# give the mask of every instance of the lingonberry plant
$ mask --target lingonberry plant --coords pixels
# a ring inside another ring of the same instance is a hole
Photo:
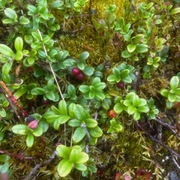
[[[180,10],[178,1],[169,2],[164,0],[158,1],[113,1],[73,0],[69,1],[55,0],[19,1],[5,0],[0,2],[0,136],[0,179],[59,179],[63,178],[76,179],[159,179],[178,177],[178,173],[180,156],[178,152],[179,143],[180,89],[180,68],[179,64],[180,50],[179,46],[180,36],[179,30],[180,22],[179,14]]]

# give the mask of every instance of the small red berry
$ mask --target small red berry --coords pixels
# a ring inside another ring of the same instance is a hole
[[[31,129],[36,129],[38,125],[38,121],[36,120],[34,120],[32,121],[28,124],[28,127]]]
[[[83,81],[85,78],[85,76],[83,72],[81,72],[75,76],[76,79],[80,81]]]
[[[79,68],[75,67],[72,69],[72,74],[74,75],[78,75],[81,71]]]
[[[125,89],[124,88],[125,85],[123,81],[119,81],[117,84],[117,87],[121,89]]]
[[[108,116],[111,118],[115,118],[117,114],[116,113],[113,109],[108,111]]]

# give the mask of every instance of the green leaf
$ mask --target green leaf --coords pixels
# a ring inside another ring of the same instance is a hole
[[[147,102],[145,99],[141,98],[139,98],[138,106],[144,106],[148,103]]]
[[[28,147],[32,147],[34,142],[34,136],[31,134],[29,134],[26,139],[26,143]]]
[[[20,60],[23,58],[23,52],[21,51],[17,51],[15,55],[15,60],[19,61]]]
[[[6,112],[4,108],[3,107],[0,111],[0,117],[6,117]]]
[[[12,127],[12,129],[13,133],[22,135],[26,135],[28,133],[28,129],[27,125],[21,124],[17,125],[16,125]]]
[[[174,15],[175,14],[180,13],[180,7],[176,7],[178,8],[175,8],[170,11],[170,15]]]
[[[85,75],[86,74],[87,76],[91,76],[94,72],[94,68],[92,67],[85,67],[83,71]]]
[[[54,121],[53,125],[54,129],[58,130],[58,129],[60,125],[65,123],[66,122],[70,119],[70,117],[65,115],[59,116],[61,115],[56,115],[56,118],[53,117],[52,118],[55,118],[52,120]],[[51,118],[50,116],[47,120],[48,122],[50,118],[51,120]]]
[[[105,99],[105,94],[102,92],[95,92],[95,96],[101,100]]]
[[[160,92],[162,96],[167,97],[168,97],[169,91],[166,89],[162,89]]]
[[[58,164],[57,169],[58,172],[60,177],[64,177],[68,175],[71,171],[73,167],[73,163],[66,159],[64,159]]]
[[[49,92],[45,93],[46,98],[50,100],[55,102],[58,101],[56,94],[54,91],[47,91]]]
[[[127,50],[131,53],[134,52],[135,48],[136,50],[136,45],[132,44],[130,44],[127,46]]]
[[[64,145],[58,145],[56,149],[57,153],[58,156],[64,158],[65,159],[69,159],[70,153],[71,151],[69,150],[71,149]]]
[[[138,112],[142,112],[146,113],[150,110],[149,109],[148,107],[144,105],[145,106],[142,106],[138,107]]]
[[[122,125],[119,123],[115,121],[117,120],[113,119],[110,121],[110,125],[111,124],[107,132],[110,133],[118,132],[122,132],[124,129]]]
[[[125,50],[121,52],[123,53],[120,55],[124,58],[129,58],[133,55],[129,52],[127,51],[129,50]]]
[[[14,24],[14,20],[12,19],[6,19],[8,18],[2,20],[3,24]]]
[[[107,81],[108,81],[113,84],[114,83],[118,82],[120,80],[119,77],[115,76],[117,75],[111,74],[113,75],[109,75],[107,79]]]
[[[89,86],[85,85],[80,85],[79,88],[80,91],[85,94],[89,92]]]
[[[29,19],[23,16],[22,15],[19,19],[19,23],[22,25],[26,25],[30,23]]]
[[[141,116],[139,112],[135,112],[133,116],[133,118],[135,121],[139,120]]]
[[[114,111],[118,114],[120,114],[124,109],[124,105],[121,103],[116,103],[114,107]]]
[[[33,89],[31,91],[32,96],[33,95],[43,95],[45,93],[45,89],[39,87],[37,87]]]
[[[23,39],[20,37],[18,37],[15,39],[14,46],[17,52],[18,51],[22,51],[23,49]]]
[[[41,136],[43,133],[43,129],[39,126],[33,131],[33,135],[37,137]]]
[[[6,8],[4,11],[5,15],[9,18],[15,20],[17,19],[17,15],[15,11],[14,10],[10,8]]]
[[[12,49],[7,46],[3,44],[0,44],[0,53],[7,56],[12,57],[14,56],[14,51],[13,53]]]
[[[91,116],[89,114],[81,105],[76,105],[75,109],[74,113],[75,111],[75,114],[76,118],[82,120],[83,121]]]
[[[171,102],[175,102],[176,100],[176,95],[173,93],[169,93],[168,96],[168,100]]]
[[[89,52],[85,52],[87,51],[83,52],[79,57],[80,62],[81,61],[85,61],[89,56]]]
[[[76,105],[73,103],[71,103],[68,108],[69,115],[71,118],[75,118],[76,117],[75,108],[76,110]]]
[[[92,128],[96,126],[97,126],[98,122],[97,124],[97,121],[91,118],[89,118],[85,120],[86,125],[88,128]]]
[[[103,133],[101,129],[97,126],[94,128],[90,128],[89,130],[89,134],[94,137],[97,138],[101,136],[102,136]]]
[[[71,151],[69,160],[74,163],[85,163],[89,158],[89,157],[86,153],[82,152],[81,153],[78,149],[74,148],[75,149],[71,149],[73,150]]]
[[[79,170],[80,171],[86,171],[87,169],[87,167],[83,164],[78,164],[80,163],[76,164],[75,163],[75,168]]]
[[[173,103],[169,101],[166,102],[166,107],[169,109],[171,109],[173,105]]]
[[[69,126],[74,127],[79,127],[81,125],[81,121],[76,119],[73,119],[69,121],[68,124]]]
[[[72,138],[74,142],[78,143],[79,142],[85,137],[86,133],[83,127],[78,127],[75,131]]]
[[[173,76],[170,81],[170,85],[171,89],[174,89],[178,87],[179,85],[179,78],[177,76]]]
[[[144,53],[148,51],[148,45],[144,44],[140,44],[138,45],[137,45],[135,50],[137,54],[138,53]]]
[[[137,113],[137,108],[133,106],[128,106],[127,111],[129,115],[130,113],[130,115],[135,113],[136,111]]]
[[[67,105],[65,100],[61,100],[58,105],[59,110],[61,114],[66,115],[67,115]]]

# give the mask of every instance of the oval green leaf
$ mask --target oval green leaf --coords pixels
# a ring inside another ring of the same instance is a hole
[[[72,137],[74,142],[78,143],[79,142],[85,137],[86,133],[83,127],[80,127],[76,129],[73,135],[73,137]]]
[[[13,57],[14,53],[12,50],[12,49],[7,46],[3,44],[0,44],[0,53],[7,56],[12,57]]]
[[[71,171],[73,167],[73,163],[66,159],[64,159],[58,164],[57,168],[58,174],[59,172],[60,177],[64,177],[68,175]]]
[[[29,134],[26,139],[26,143],[28,147],[32,147],[34,142],[34,136],[31,134]]]

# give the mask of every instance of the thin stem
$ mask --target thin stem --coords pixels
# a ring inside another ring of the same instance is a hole
[[[64,99],[64,98],[60,87],[57,80],[54,70],[53,70],[51,62],[49,62],[50,69],[53,75],[55,81],[60,95],[62,99],[63,101]],[[43,49],[45,53],[46,56],[48,56],[46,48],[43,42]],[[41,41],[43,41],[43,39],[40,31],[38,30],[40,29],[37,30],[40,37]]]
[[[172,149],[168,146],[162,142],[158,140],[151,135],[143,128],[142,127],[138,122],[136,123],[139,128],[153,141],[156,142],[169,151],[172,156],[176,156],[179,160],[180,158],[180,154],[179,154]]]
[[[60,87],[58,82],[54,71],[52,65],[50,61],[49,63],[50,69],[53,75],[55,81],[60,95],[62,100],[64,100],[64,98]],[[43,42],[42,46],[43,44],[43,48],[46,56],[48,56],[46,48]],[[41,41],[43,41],[43,39],[40,31],[38,30],[40,29],[37,30],[40,37]],[[64,125],[64,131],[66,134],[66,122]],[[65,139],[65,146],[66,144],[66,137]]]
[[[33,178],[31,178],[37,171],[41,166],[44,166],[50,163],[51,163],[51,161],[55,158],[56,154],[56,151],[54,151],[50,157],[49,159],[45,160],[45,161],[38,164],[34,167],[31,171],[24,179],[25,180],[30,180]]]

